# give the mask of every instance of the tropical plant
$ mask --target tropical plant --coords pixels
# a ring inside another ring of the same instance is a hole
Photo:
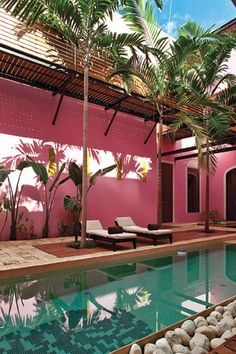
[[[80,221],[80,217],[83,206],[82,203],[82,196],[83,174],[83,167],[78,165],[74,162],[69,162],[69,175],[58,184],[66,183],[65,182],[70,179],[73,182],[76,188],[76,193],[74,197],[68,196],[70,195],[65,196],[64,201],[64,208],[72,213],[73,223],[73,234],[75,237],[75,243],[79,242],[78,241],[78,236],[81,232]],[[103,169],[100,169],[90,176],[89,181],[89,186],[86,193],[88,193],[91,188],[97,181],[101,177],[110,172],[117,167],[117,163],[107,167]],[[87,244],[80,242],[81,247],[83,247]]]
[[[236,96],[236,76],[230,73],[227,62],[230,57],[232,49],[235,47],[236,38],[230,35],[222,35],[214,32],[214,44],[204,40],[199,47],[194,59],[188,63],[188,67],[182,72],[181,83],[184,89],[179,103],[189,107],[196,104],[200,108],[198,116],[194,118],[204,130],[206,135],[204,141],[205,153],[202,155],[202,149],[199,150],[199,166],[205,169],[206,181],[205,204],[205,232],[209,232],[209,204],[210,174],[215,172],[216,166],[216,158],[213,152],[217,150],[217,143],[227,136],[230,130],[230,126],[234,121],[235,111],[229,106],[231,98]],[[181,29],[183,35],[188,38],[193,38],[201,40],[205,30],[194,24],[183,26]],[[186,119],[192,119],[188,114],[183,119],[183,125]],[[177,130],[179,127],[179,123],[177,123]]]
[[[36,21],[40,21],[58,31],[62,38],[67,40],[78,48],[83,59],[84,77],[84,95],[83,118],[83,179],[82,202],[83,206],[82,211],[82,237],[81,241],[84,245],[86,241],[87,198],[87,156],[88,114],[88,100],[89,78],[89,72],[93,55],[98,55],[98,53],[107,53],[112,56],[124,53],[125,46],[132,47],[142,45],[142,36],[138,33],[130,33],[132,34],[123,33],[119,34],[110,32],[106,24],[107,18],[122,5],[125,5],[126,1],[118,0],[89,0],[91,1],[77,0],[73,1],[69,0],[12,0],[0,0],[0,6],[30,26],[34,25]]]
[[[50,180],[50,173],[49,173],[44,165],[40,163],[36,162],[29,156],[27,156],[28,160],[20,162],[20,166],[21,168],[30,167],[32,167],[33,170],[38,177],[39,177],[39,181],[40,181],[44,188],[45,200],[44,199],[45,213],[45,220],[42,232],[43,238],[48,237],[49,233],[49,225],[50,217],[55,198],[59,185],[60,185],[59,180],[64,170],[66,165],[64,161],[52,181],[49,187],[48,185]]]
[[[24,185],[21,186],[19,191],[19,186],[23,170],[26,166],[20,162],[17,167],[16,171],[10,170],[5,169],[4,166],[0,166],[0,188],[6,179],[8,186],[8,190],[9,196],[5,198],[3,205],[4,210],[5,208],[6,214],[5,219],[1,233],[2,234],[4,228],[7,220],[7,216],[9,211],[11,217],[10,234],[10,240],[16,240],[17,228],[18,223],[19,223],[22,216],[19,213],[19,207],[21,196],[23,191]],[[9,177],[10,173],[18,171],[18,176],[15,184],[13,184]]]
[[[10,201],[7,197],[5,193],[0,199],[0,215],[3,211],[5,214],[4,220],[2,226],[0,230],[0,241],[2,238],[3,232],[5,228],[8,219],[8,215],[10,210]]]
[[[135,22],[135,29],[142,33],[149,48],[149,54],[144,57],[135,55],[125,61],[117,61],[117,67],[109,72],[109,79],[115,75],[120,75],[123,79],[131,81],[129,76],[137,78],[142,84],[145,99],[153,104],[153,116],[156,116],[155,120],[159,122],[158,127],[158,184],[157,207],[157,223],[161,227],[162,219],[162,156],[163,134],[163,126],[165,117],[165,113],[169,111],[169,107],[176,108],[178,101],[171,99],[176,96],[176,92],[179,87],[179,83],[180,73],[191,54],[192,54],[200,44],[191,38],[180,38],[175,42],[170,41],[162,35],[161,31],[156,22],[155,9],[151,2],[146,2],[139,0],[127,2],[131,5],[123,10],[125,19],[129,21]],[[202,128],[196,124],[196,120],[184,121],[190,130],[194,130],[197,135],[202,137],[204,133]],[[208,33],[204,35],[204,41],[208,40]]]

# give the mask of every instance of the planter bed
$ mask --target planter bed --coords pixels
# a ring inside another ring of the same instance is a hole
[[[236,295],[232,297],[203,311],[196,314],[176,323],[172,325],[167,327],[164,329],[152,334],[132,343],[112,352],[111,354],[129,354],[131,348],[134,343],[138,344],[141,348],[142,349],[142,353],[144,353],[144,348],[146,344],[151,343],[155,344],[155,343],[158,339],[165,338],[166,333],[169,331],[173,331],[178,328],[181,328],[182,324],[188,320],[194,320],[198,317],[201,316],[205,318],[206,318],[214,311],[217,306],[226,306],[231,303],[231,302],[236,301]],[[236,317],[234,317],[234,321],[235,325],[234,327],[236,328]],[[191,354],[191,350],[190,348],[190,352]],[[174,351],[173,354],[175,354]],[[215,348],[214,351],[215,353]],[[138,354],[138,350],[137,353]]]

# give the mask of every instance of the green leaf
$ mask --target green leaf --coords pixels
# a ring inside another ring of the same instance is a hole
[[[66,165],[65,161],[61,166],[57,174],[56,175],[56,176],[53,181],[49,190],[49,192],[51,192],[55,186],[64,170]]]
[[[63,184],[70,179],[70,176],[68,176],[66,177],[59,182],[59,185]]]
[[[31,162],[29,161],[21,161],[16,168],[21,171],[25,168],[30,167],[31,167]]]
[[[90,183],[90,185],[94,185],[100,177],[101,177],[110,172],[117,167],[117,164],[113,164],[113,165],[107,167],[103,169],[100,169],[90,177],[89,181]]]
[[[7,178],[8,176],[8,175],[13,171],[7,170],[2,166],[0,166],[0,186],[2,185]]]
[[[82,185],[82,167],[78,166],[75,162],[70,162],[69,165],[69,175],[71,179],[77,188],[78,187],[81,185]]]
[[[11,203],[9,199],[8,198],[4,198],[3,206],[5,210],[10,211],[11,211]]]
[[[31,161],[28,161],[28,162],[37,176],[39,177],[40,182],[41,182],[45,185],[47,184],[48,180],[48,175],[47,170],[44,166],[43,164],[35,162],[31,157],[27,155],[27,158]]]
[[[81,203],[79,199],[73,197],[67,196],[65,196],[64,199],[64,208],[65,210],[73,212],[74,211],[78,211],[81,207]]]

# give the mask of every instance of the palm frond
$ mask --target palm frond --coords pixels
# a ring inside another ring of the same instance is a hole
[[[71,36],[72,33],[78,32],[82,22],[81,14],[78,7],[70,0],[56,0],[58,1],[50,0],[28,0],[30,1],[20,0],[15,1],[13,0],[1,0],[0,4],[2,8],[3,8],[21,21],[25,22],[28,26],[32,26],[38,20],[49,25],[54,28],[64,35],[66,31]]]
[[[208,136],[206,131],[202,125],[202,123],[199,117],[180,112],[175,115],[173,122],[170,125],[171,129],[175,132],[184,127],[186,128],[187,127],[189,131],[191,131],[194,136],[200,141],[204,140]]]
[[[228,115],[220,114],[212,114],[207,117],[205,124],[208,134],[211,138],[212,141],[225,137],[228,132],[229,132],[230,126],[230,122],[228,118]]]
[[[159,39],[161,34],[161,30],[157,23],[157,14],[156,16],[157,9],[161,9],[163,5],[163,2],[159,0],[153,1],[133,0],[127,0],[124,7],[121,9],[121,13],[124,19],[128,24],[130,28],[136,32],[142,33],[144,37],[146,44],[150,47],[157,47]]]
[[[220,85],[225,84],[229,87],[231,87],[236,86],[236,77],[235,75],[230,73],[227,73],[223,75],[216,75],[216,82],[212,91],[211,92],[212,95],[214,95],[218,88],[219,90],[220,86]]]
[[[211,28],[205,29],[199,25],[195,22],[188,20],[187,23],[183,25],[178,28],[178,37],[181,39],[185,38],[186,39],[191,39],[195,41],[197,41],[202,45],[206,43],[210,43],[219,41],[218,35],[214,32],[212,30],[214,26],[209,27]]]

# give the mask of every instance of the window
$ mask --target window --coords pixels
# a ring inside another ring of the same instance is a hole
[[[199,212],[199,170],[195,168],[188,168],[187,171],[187,183],[188,203],[188,211],[189,213],[194,212]]]

